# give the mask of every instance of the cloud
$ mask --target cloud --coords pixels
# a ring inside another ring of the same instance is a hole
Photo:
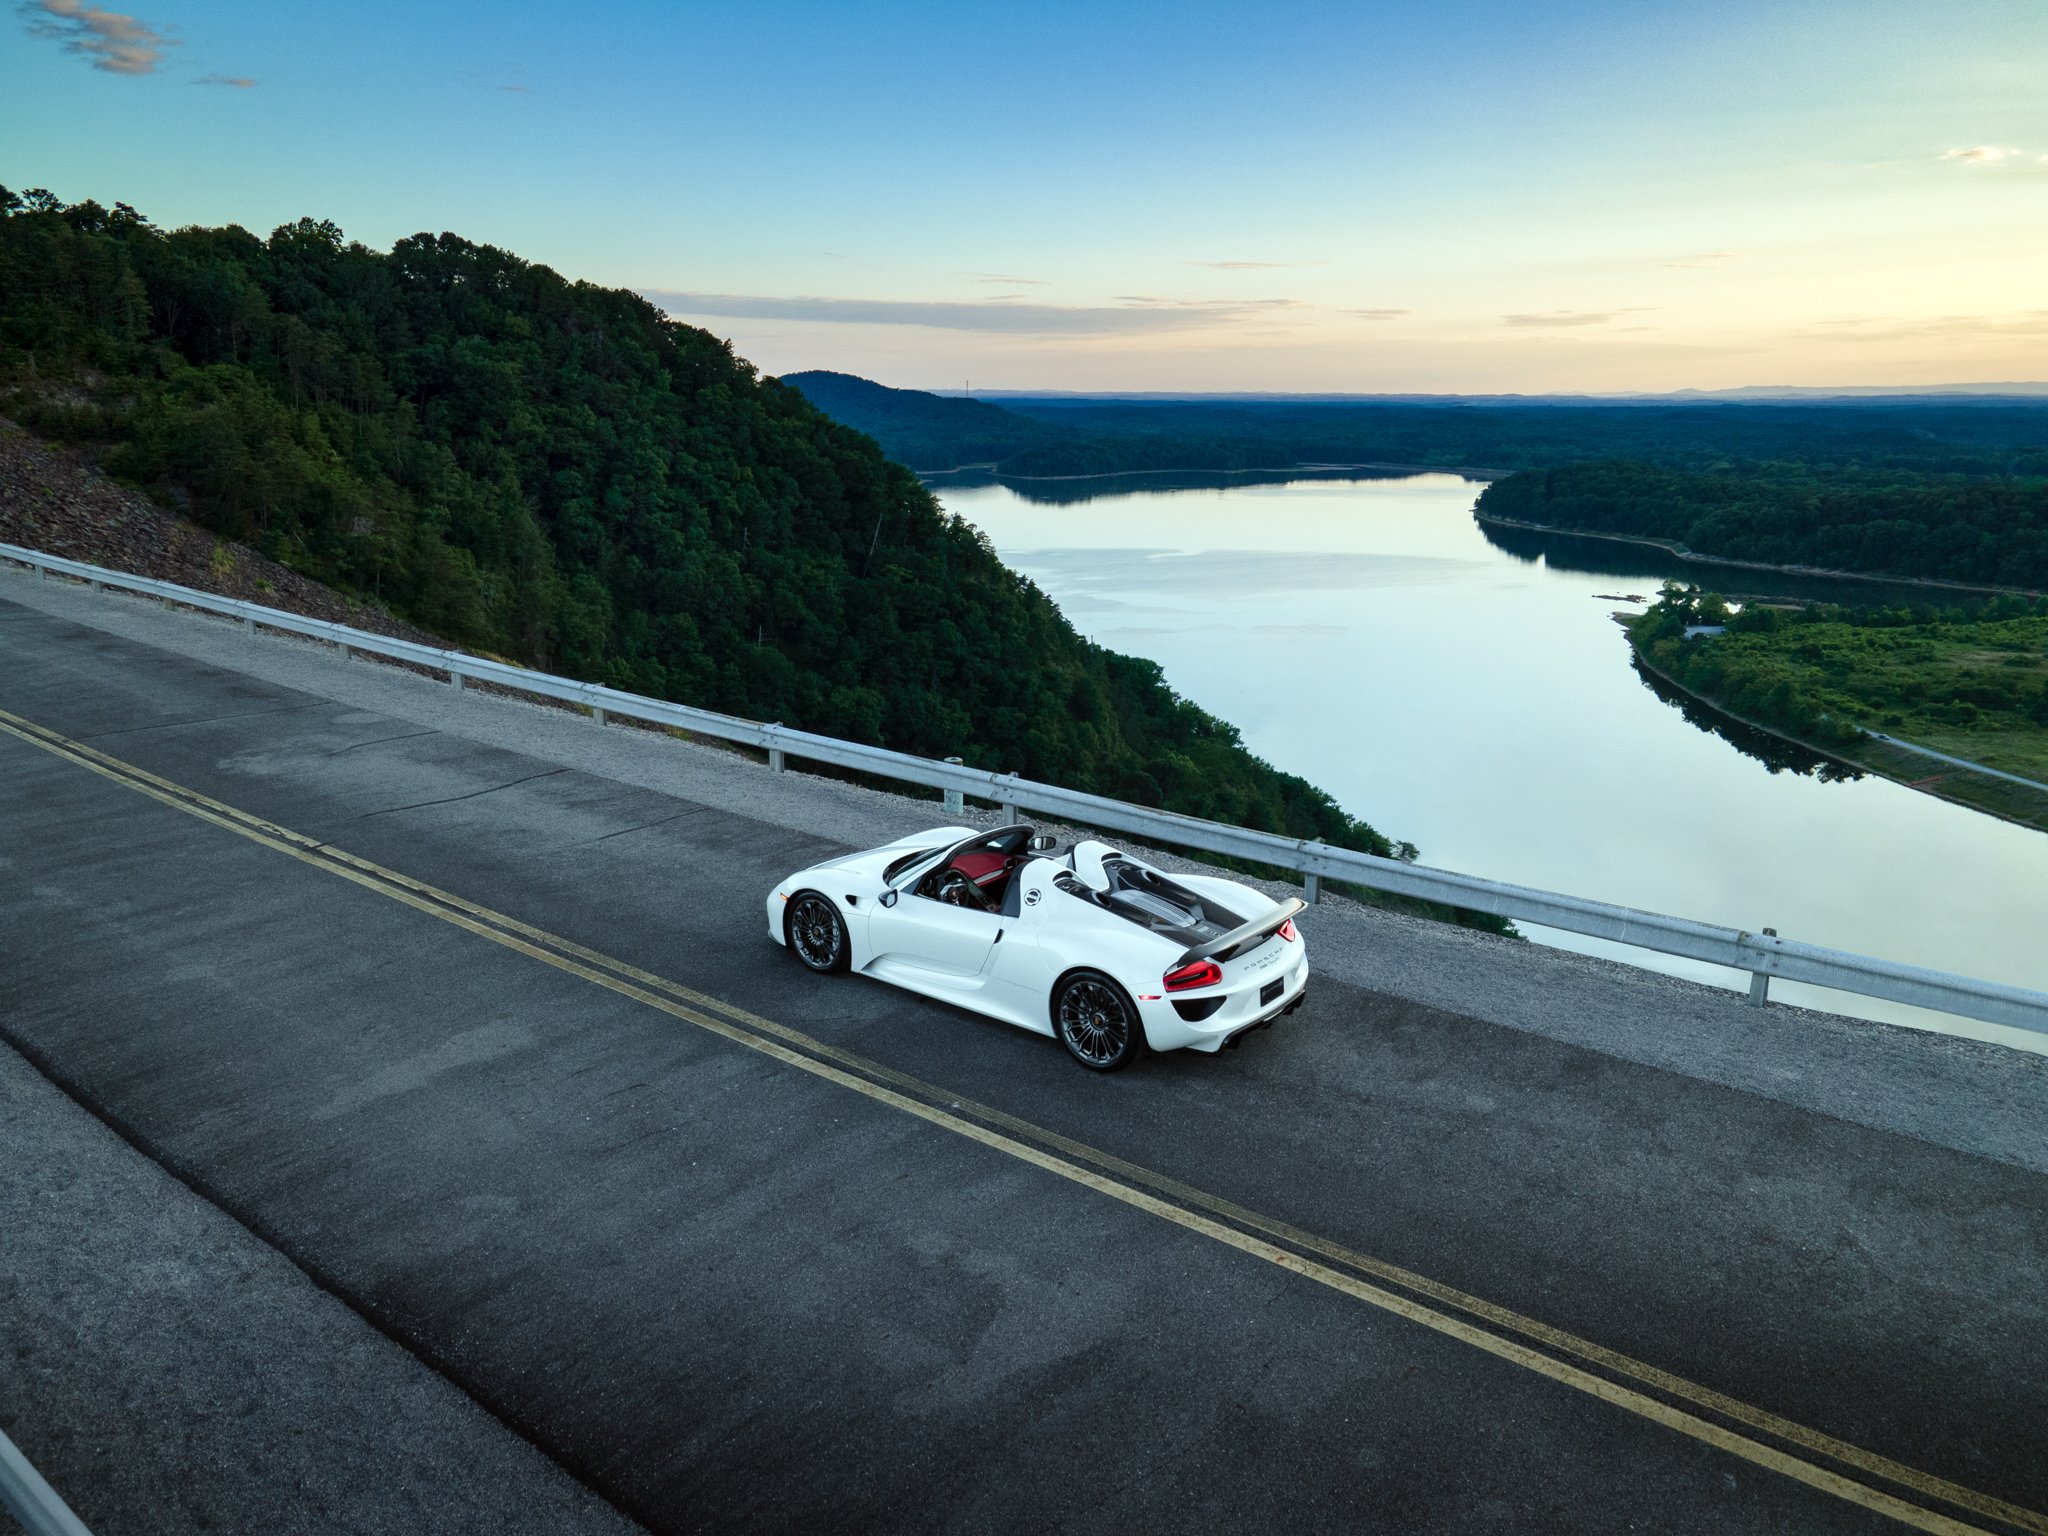
[[[237,89],[251,89],[258,83],[254,78],[243,76],[234,76],[219,74],[207,74],[194,81],[195,85],[226,87]]]
[[[1566,311],[1508,314],[1501,317],[1505,324],[1516,327],[1582,327],[1606,324],[1622,315],[1645,312],[1642,308],[1624,308],[1605,312]]]
[[[1979,145],[1970,147],[1950,149],[1944,152],[1939,158],[1946,161],[1955,161],[1970,165],[1992,164],[2010,158],[2020,158],[2024,153],[2017,149],[1986,145]]]
[[[1375,321],[1389,320],[1410,315],[1414,311],[1404,308],[1353,308],[1339,311],[1354,317]]]
[[[802,296],[761,296],[641,289],[642,297],[678,315],[915,327],[970,332],[1061,335],[1128,335],[1191,330],[1221,326],[1295,305],[1293,300],[1192,303],[1147,299],[1094,307],[1020,303],[997,299],[974,301],[910,301]]]
[[[1225,260],[1223,261],[1188,261],[1188,265],[1211,269],[1228,271],[1289,269],[1297,265],[1293,263],[1241,260]]]
[[[1723,265],[1745,259],[1743,253],[1732,251],[1716,251],[1689,256],[1663,263],[1668,268],[1696,268]]]
[[[1818,321],[1807,334],[1832,341],[1867,342],[1927,340],[1955,343],[2048,335],[2048,309],[1992,314],[1919,316],[1846,316]]]
[[[979,272],[968,272],[960,274],[978,283],[1008,286],[1047,286],[1047,280],[1032,278],[1010,274]]]
[[[149,75],[161,70],[168,50],[178,45],[178,40],[135,17],[90,5],[84,0],[28,0],[22,7],[32,35],[59,41],[69,51],[90,58],[95,69],[123,75]]]
[[[531,94],[531,88],[523,84],[510,83],[501,85],[497,88],[503,92],[522,94]]]

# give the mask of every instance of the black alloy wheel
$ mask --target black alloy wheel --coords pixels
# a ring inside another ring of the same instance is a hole
[[[790,900],[786,913],[786,932],[791,949],[808,969],[818,973],[831,973],[846,970],[850,962],[848,938],[843,921],[828,899],[815,891],[804,891]]]
[[[1075,1060],[1092,1071],[1105,1072],[1123,1069],[1145,1052],[1145,1038],[1137,1009],[1123,989],[1108,977],[1096,971],[1078,971],[1064,980],[1054,998],[1053,1012],[1057,1035]]]

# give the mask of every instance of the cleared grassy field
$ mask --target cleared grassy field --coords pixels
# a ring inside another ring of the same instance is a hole
[[[1726,633],[1685,639],[1684,624],[1724,617],[1696,595],[1653,610],[1629,626],[1644,659],[1692,693],[1728,712],[1901,781],[2016,821],[2048,829],[2048,795],[1872,740],[1863,731],[1877,731],[1995,769],[2048,783],[2048,605],[2009,598],[1978,612],[1754,608],[1728,617]]]
[[[1867,738],[1861,745],[1839,752],[1843,757],[1875,772],[1924,791],[2021,824],[2048,831],[2048,793],[1936,762],[1916,754]]]
[[[1996,768],[2048,782],[2048,616],[1940,623],[1893,628],[1814,620],[1764,632],[1730,633],[1710,642],[1746,657],[1772,661],[1832,713],[1857,724]]]

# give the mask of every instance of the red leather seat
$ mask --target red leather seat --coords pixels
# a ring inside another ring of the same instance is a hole
[[[981,902],[991,911],[1001,906],[1012,875],[1025,860],[1024,838],[1016,834],[1024,829],[1011,830],[954,854],[946,866],[946,879],[958,874],[971,883]]]

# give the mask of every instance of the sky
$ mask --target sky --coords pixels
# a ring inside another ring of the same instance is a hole
[[[1207,4],[714,3],[257,5],[238,0],[15,0],[0,16],[0,183],[134,205],[161,225],[238,223],[259,233],[302,215],[326,217],[375,248],[414,232],[452,230],[596,283],[634,288],[773,373],[828,367],[914,388],[1113,391],[1612,392],[1769,385],[1905,385],[2048,379],[2048,4],[2040,0],[1381,0]]]

